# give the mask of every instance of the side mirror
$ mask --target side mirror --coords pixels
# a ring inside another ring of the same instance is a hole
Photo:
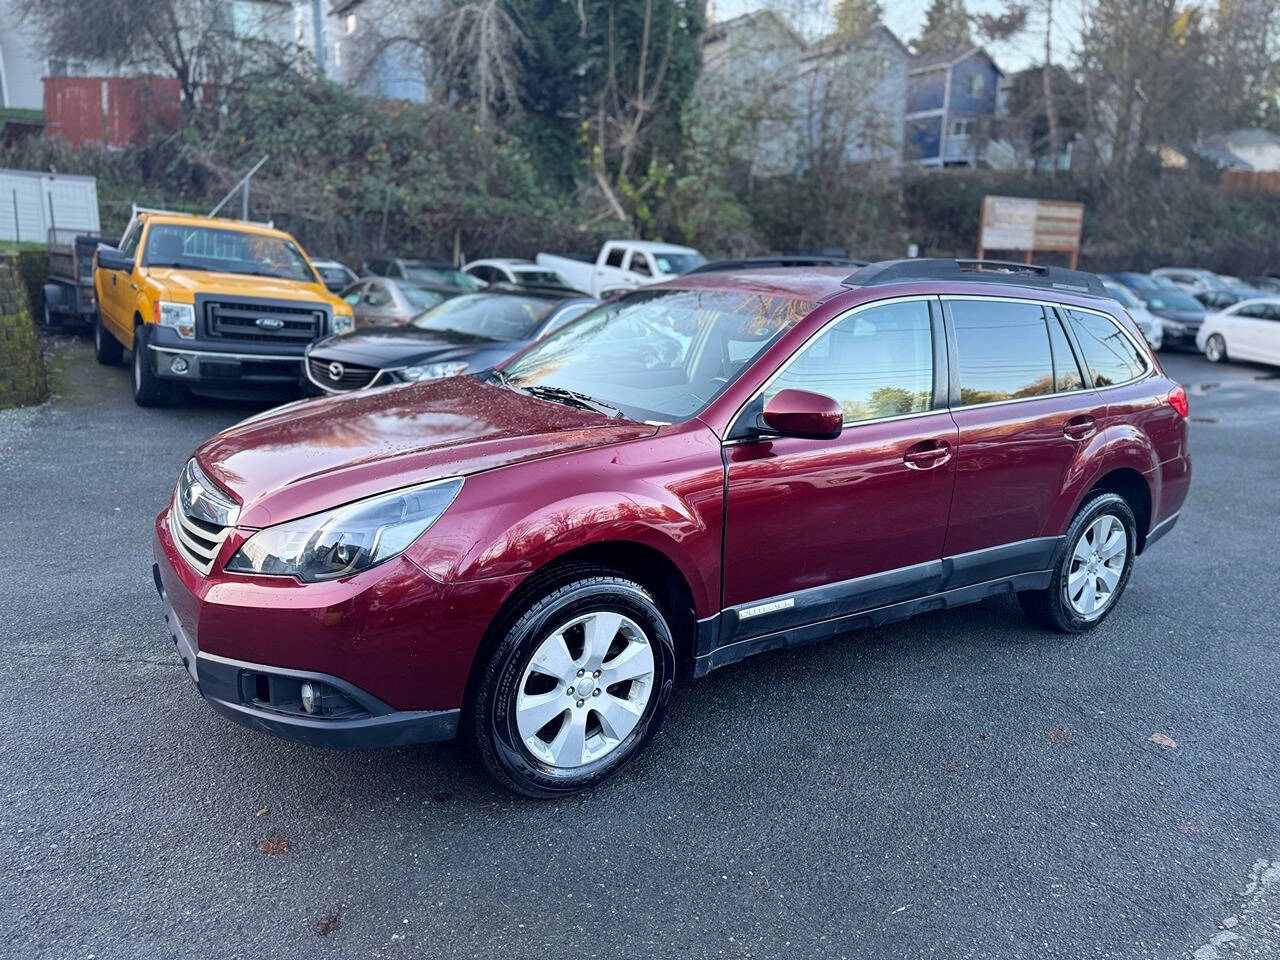
[[[764,425],[783,436],[810,439],[834,439],[842,433],[844,415],[840,403],[824,395],[796,389],[783,389],[773,396],[765,405],[761,418]]]
[[[97,265],[100,269],[121,271],[127,273],[132,273],[134,266],[134,260],[127,257],[118,249],[101,244],[97,247],[96,256]]]

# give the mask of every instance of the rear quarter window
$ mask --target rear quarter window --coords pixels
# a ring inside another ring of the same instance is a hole
[[[1141,350],[1114,320],[1104,315],[1068,308],[1065,312],[1081,350],[1085,364],[1089,370],[1095,387],[1113,386],[1135,380],[1148,371],[1149,365]]]

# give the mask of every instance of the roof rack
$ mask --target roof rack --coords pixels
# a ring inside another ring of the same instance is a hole
[[[991,283],[1051,289],[1105,298],[1109,296],[1097,274],[1053,266],[1032,265],[1020,262],[982,259],[905,259],[878,262],[862,268],[849,275],[843,282],[846,286],[871,286],[922,281],[950,281]]]
[[[708,262],[688,271],[684,275],[750,269],[821,267],[849,267],[860,268],[868,265],[868,261],[839,256],[796,254],[771,255],[718,260]]]

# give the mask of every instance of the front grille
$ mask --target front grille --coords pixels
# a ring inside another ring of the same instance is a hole
[[[170,509],[170,529],[180,553],[193,568],[205,575],[209,573],[220,549],[238,519],[239,507],[206,477],[194,460],[189,460],[181,475]]]
[[[329,390],[342,391],[356,390],[368,386],[377,376],[379,372],[378,368],[346,363],[338,363],[313,357],[308,357],[308,371],[313,382]],[[339,376],[334,377],[333,372],[339,372]]]
[[[205,299],[202,304],[203,317],[207,334],[212,337],[230,340],[271,343],[307,343],[327,333],[327,310],[313,305]]]

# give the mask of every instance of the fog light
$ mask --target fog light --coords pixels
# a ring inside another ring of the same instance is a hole
[[[302,682],[300,689],[300,693],[301,701],[304,711],[310,714],[314,714],[318,706],[319,692],[313,684],[309,682]]]
[[[175,374],[185,374],[189,368],[189,364],[186,358],[179,356],[172,359],[170,366],[171,371]]]

